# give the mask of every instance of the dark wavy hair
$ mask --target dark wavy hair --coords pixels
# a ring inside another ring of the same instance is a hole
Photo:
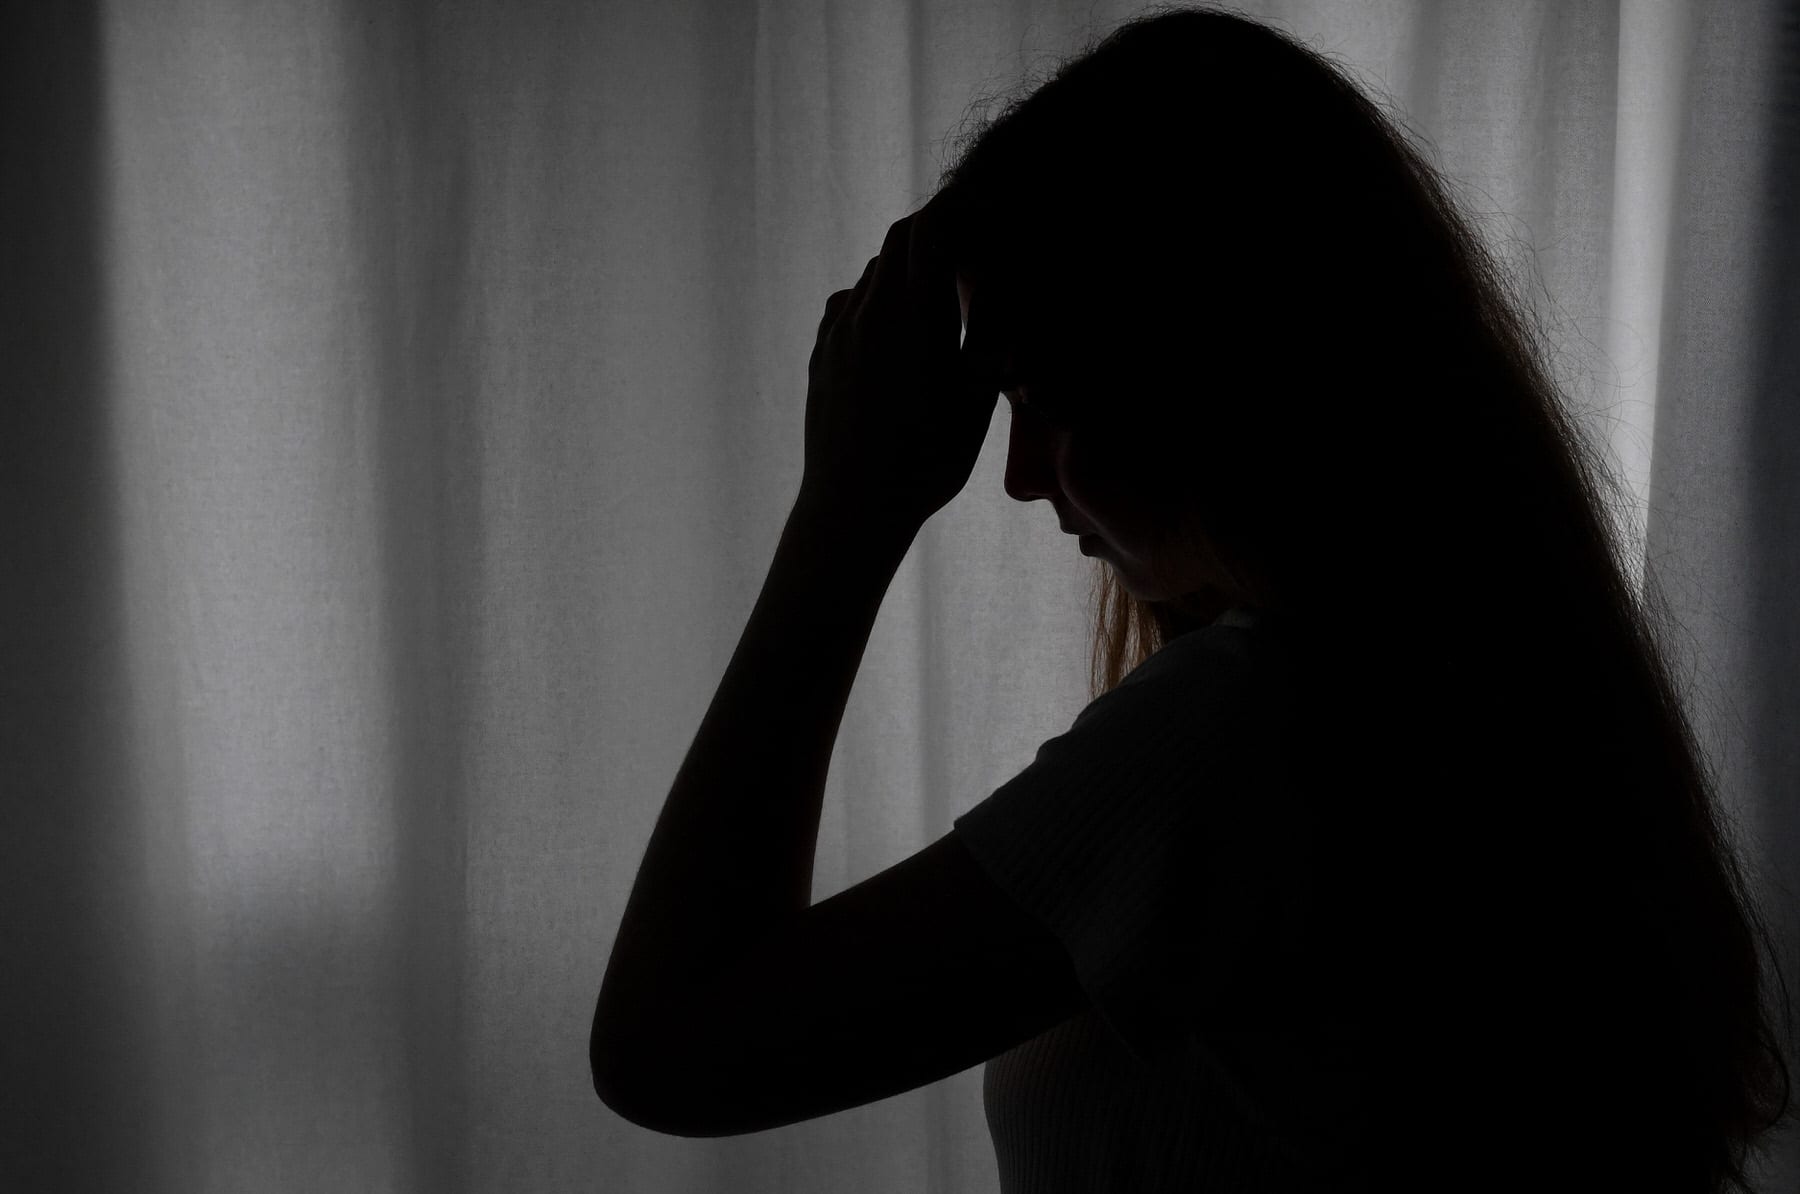
[[[1316,796],[1318,822],[1298,839],[1316,879],[1308,913],[1343,949],[1304,998],[1335,1008],[1363,999],[1393,1067],[1369,1129],[1410,1161],[1430,1138],[1444,1163],[1498,1178],[1513,1163],[1534,1189],[1585,1164],[1607,1189],[1746,1190],[1745,1151],[1794,1112],[1758,941],[1769,941],[1662,645],[1668,614],[1652,583],[1640,598],[1608,513],[1629,499],[1563,406],[1538,317],[1453,198],[1450,182],[1339,64],[1282,32],[1221,9],[1159,7],[1116,28],[965,132],[938,184],[954,215],[944,234],[989,326],[1007,337],[1031,403],[1013,417],[1045,419],[1134,462],[1131,476],[1166,514],[1167,558],[1204,559],[1208,584],[1169,601],[1140,601],[1098,560],[1094,696],[1166,643],[1236,604],[1258,609],[1295,682],[1281,766]]]

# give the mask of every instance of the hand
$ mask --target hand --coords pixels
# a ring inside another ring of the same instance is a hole
[[[975,367],[958,346],[962,323],[953,263],[942,244],[945,197],[941,193],[924,208],[894,223],[854,289],[830,295],[809,363],[802,497],[872,530],[902,532],[908,541],[931,515],[948,503],[967,483],[988,431],[1000,387]]]

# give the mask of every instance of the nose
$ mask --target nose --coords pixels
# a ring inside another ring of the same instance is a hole
[[[1060,491],[1056,463],[1061,433],[1033,419],[1014,413],[1011,418],[1007,459],[1003,483],[1006,494],[1021,503],[1039,499],[1054,500]]]

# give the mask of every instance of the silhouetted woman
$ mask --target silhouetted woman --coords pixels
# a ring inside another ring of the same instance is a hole
[[[1092,705],[1025,770],[921,854],[789,920],[722,966],[641,979],[635,1016],[624,977],[595,1034],[602,1097],[640,1124],[694,1136],[758,1130],[897,1093],[987,1060],[984,1099],[1007,1194],[1085,1190],[1663,1190],[1710,1194],[1744,1182],[1746,1149],[1789,1112],[1788,1074],[1767,1007],[1757,911],[1735,862],[1708,772],[1608,520],[1618,487],[1564,410],[1529,312],[1426,160],[1338,66],[1280,32],[1224,12],[1180,8],[1128,22],[968,136],[928,210],[955,271],[968,343],[1012,408],[1005,490],[1018,501],[1046,500],[1100,570]],[[608,973],[695,929],[659,917],[641,876]],[[701,849],[668,812],[649,857]]]

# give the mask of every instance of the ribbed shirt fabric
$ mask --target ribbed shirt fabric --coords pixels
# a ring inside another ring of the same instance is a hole
[[[1283,772],[1276,733],[1284,674],[1255,613],[1233,608],[1209,626],[1178,636],[1081,712],[1067,732],[1042,744],[1032,764],[954,822],[954,831],[995,884],[1060,938],[1091,1001],[1090,1010],[985,1063],[983,1097],[1004,1194],[1096,1194],[1100,1192],[1357,1190],[1359,1165],[1344,1141],[1359,1138],[1356,1032],[1301,1002],[1320,977],[1305,970],[1312,944],[1303,940],[1312,822]]]

